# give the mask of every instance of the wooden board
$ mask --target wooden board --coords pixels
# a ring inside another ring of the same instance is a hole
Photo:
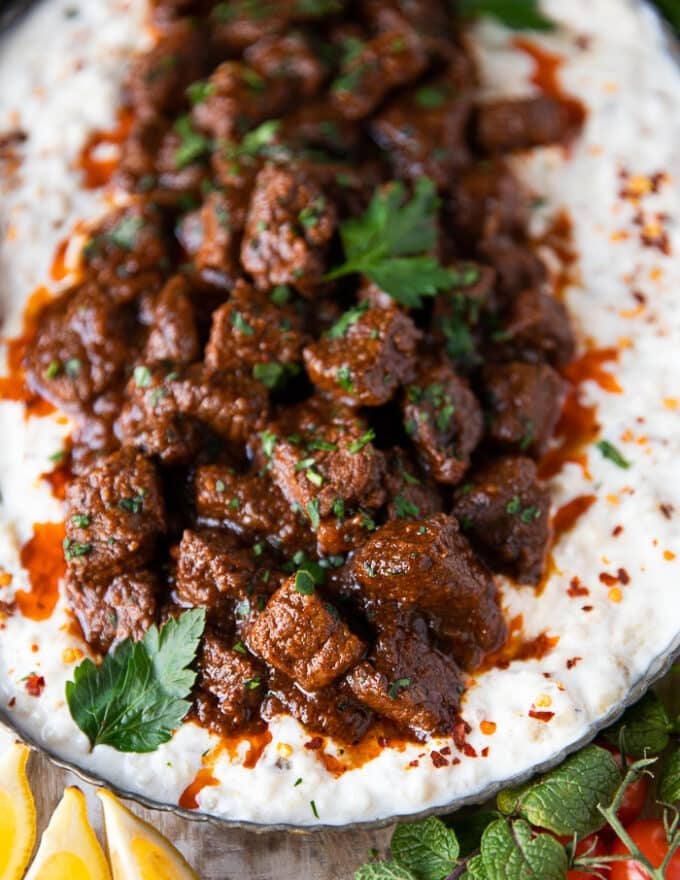
[[[391,830],[371,832],[338,832],[301,835],[278,833],[263,835],[225,829],[202,823],[184,820],[163,812],[146,810],[130,802],[130,807],[170,839],[182,852],[203,880],[351,880],[354,870],[367,860],[371,848],[387,852]],[[101,836],[101,812],[94,788],[84,783],[72,774],[55,767],[41,754],[32,754],[29,765],[29,774],[37,805],[39,830],[41,834],[66,785],[78,785],[88,796],[90,817]]]

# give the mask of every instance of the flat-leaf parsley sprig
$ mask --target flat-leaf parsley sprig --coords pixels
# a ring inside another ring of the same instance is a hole
[[[192,609],[169,621],[162,627],[151,626],[142,640],[135,642],[126,638],[97,665],[87,658],[74,670],[74,680],[66,683],[66,697],[70,712],[76,724],[87,736],[91,746],[108,745],[121,752],[145,753],[155,751],[161,744],[170,740],[173,732],[184,719],[191,705],[187,699],[195,682],[196,674],[190,667],[195,659],[205,624],[205,609]]]

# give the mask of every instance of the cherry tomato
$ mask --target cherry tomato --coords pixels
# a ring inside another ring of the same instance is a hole
[[[625,828],[633,841],[654,867],[660,866],[668,850],[668,846],[663,822],[659,819],[638,819]],[[649,880],[649,873],[634,860],[627,860],[612,863],[610,880]],[[666,880],[680,880],[680,851],[676,851],[667,867],[665,874]],[[611,855],[621,855],[630,852],[625,844],[617,839],[611,849]]]
[[[647,800],[649,781],[649,776],[643,775],[637,780],[629,785],[625,791],[623,801],[617,812],[617,816],[625,827],[639,817],[644,807]],[[618,766],[622,768],[622,761],[620,751],[605,743],[604,747],[608,749],[611,753]]]
[[[575,852],[576,855],[584,855],[587,853],[589,858],[594,858],[608,854],[608,848],[605,842],[600,838],[599,834],[592,834],[578,841]],[[600,870],[599,874],[589,873],[585,873],[581,871],[572,870],[567,873],[567,880],[600,880],[600,876],[607,876],[607,868]]]

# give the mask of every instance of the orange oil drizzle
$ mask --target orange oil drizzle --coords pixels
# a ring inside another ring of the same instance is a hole
[[[547,635],[547,633],[542,633],[532,639],[526,639],[522,634],[523,622],[523,615],[519,614],[512,618],[509,623],[506,641],[500,649],[486,656],[476,672],[482,672],[493,668],[504,669],[508,668],[512,662],[534,660],[542,660],[558,643],[561,637]]]
[[[132,111],[128,108],[121,108],[118,112],[116,125],[112,129],[99,131],[95,131],[87,140],[81,151],[78,164],[83,174],[85,188],[92,189],[99,188],[109,183],[118,165],[120,150],[110,148],[119,148],[129,135],[134,118]]]
[[[549,51],[524,37],[518,37],[513,40],[513,45],[532,59],[534,66],[530,80],[543,94],[557,100],[561,103],[568,115],[572,126],[576,130],[583,124],[586,114],[583,104],[564,90],[561,84],[559,74],[565,62],[565,58]]]
[[[58,599],[59,583],[65,574],[66,568],[62,545],[65,534],[64,523],[47,522],[34,524],[32,537],[21,549],[20,559],[22,567],[27,571],[31,585],[31,592],[18,590],[16,594],[17,607],[23,616],[35,621],[45,620],[51,616]]]

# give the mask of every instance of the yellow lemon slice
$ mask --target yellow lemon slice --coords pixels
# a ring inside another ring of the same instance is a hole
[[[106,835],[114,880],[199,880],[198,876],[171,843],[150,825],[129,811],[116,796],[106,790],[99,790],[98,794],[103,806]]]
[[[26,774],[26,765],[30,752],[26,746],[14,742],[5,753],[0,755],[0,880],[18,880],[22,877],[31,855],[35,841],[36,831],[36,813],[34,801]]]
[[[104,853],[88,820],[86,801],[82,792],[74,786],[66,789],[61,801],[55,810],[43,835],[38,851],[25,880],[111,880],[111,874]]]

